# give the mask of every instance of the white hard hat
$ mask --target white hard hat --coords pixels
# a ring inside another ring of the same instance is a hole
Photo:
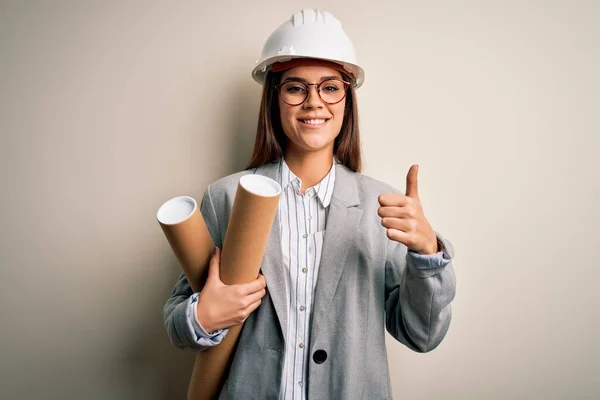
[[[342,28],[341,22],[330,13],[311,9],[306,9],[296,13],[287,21],[281,25],[272,33],[264,44],[260,58],[252,72],[253,79],[263,86],[267,72],[275,62],[283,62],[298,58],[312,58],[331,61],[341,65],[352,77],[352,83],[355,88],[360,87],[364,80],[364,70],[358,65],[353,44]]]

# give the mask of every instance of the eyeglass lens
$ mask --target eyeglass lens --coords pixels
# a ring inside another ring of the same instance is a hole
[[[293,105],[298,105],[304,102],[308,96],[309,90],[309,86],[303,82],[293,81],[288,81],[281,84],[280,91],[282,100],[288,104]],[[337,80],[327,80],[320,83],[318,87],[318,92],[322,100],[327,103],[333,104],[337,103],[343,99],[346,93],[346,88],[344,82]]]

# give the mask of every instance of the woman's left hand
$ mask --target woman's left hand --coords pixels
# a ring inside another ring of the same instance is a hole
[[[382,225],[387,228],[387,235],[389,239],[402,243],[408,247],[409,249],[422,254],[433,254],[439,251],[435,232],[424,215],[418,192],[418,165],[412,165],[409,170],[406,180],[406,195],[401,195],[389,193],[380,195],[378,201],[381,206],[378,210],[378,214],[382,219]]]

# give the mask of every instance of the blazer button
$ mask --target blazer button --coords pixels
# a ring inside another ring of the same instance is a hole
[[[313,353],[313,358],[314,362],[318,364],[322,364],[327,358],[327,354],[326,351],[319,349]]]

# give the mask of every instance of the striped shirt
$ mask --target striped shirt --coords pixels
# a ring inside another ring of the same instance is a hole
[[[329,205],[331,201],[335,180],[335,158],[329,173],[318,183],[301,194],[302,181],[291,171],[283,158],[279,160],[278,179],[282,189],[278,210],[284,268],[286,272],[286,292],[288,296],[288,313],[287,340],[280,392],[280,399],[302,400],[307,398],[306,384],[309,356],[309,339],[313,308],[314,291],[318,273]],[[199,293],[194,293],[191,297],[187,310],[188,326],[195,332],[199,345],[210,346],[218,344],[227,333],[228,329],[207,333],[198,322],[196,305]]]
[[[282,385],[280,391],[280,399],[306,399],[306,383],[309,354],[309,339],[313,308],[314,290],[318,274],[327,216],[335,182],[335,160],[327,176],[316,185],[301,193],[302,181],[289,168],[282,158],[279,175],[282,191],[279,207],[279,217],[284,268],[287,273],[286,292],[289,296],[288,301],[288,316],[287,337]]]

